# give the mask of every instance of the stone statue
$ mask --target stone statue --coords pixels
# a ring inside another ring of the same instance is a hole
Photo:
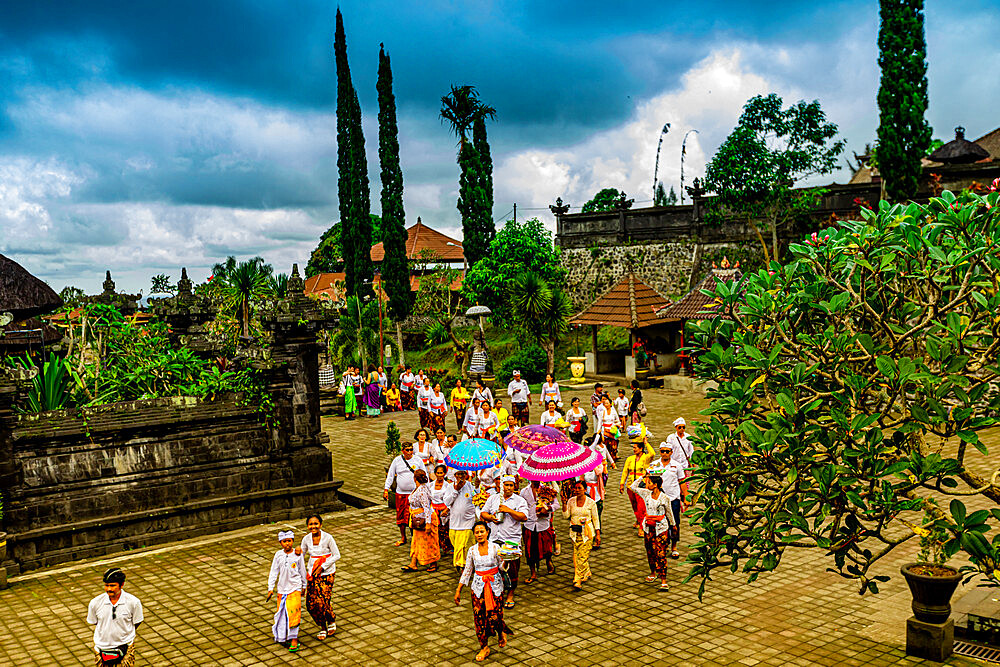
[[[469,375],[470,379],[478,379],[485,375],[492,375],[492,364],[487,347],[485,343],[483,332],[479,330],[475,330],[473,334],[473,348],[470,360]]]

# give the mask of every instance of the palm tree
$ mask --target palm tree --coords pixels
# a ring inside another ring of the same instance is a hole
[[[250,322],[254,303],[271,293],[272,267],[259,256],[240,262],[230,255],[224,264],[216,264],[213,268],[213,284],[217,284],[226,306],[231,309],[240,325],[242,336],[248,339],[250,335]]]
[[[287,273],[278,273],[271,275],[268,279],[268,288],[276,298],[285,298],[287,295],[287,285],[289,277]]]
[[[452,85],[450,93],[441,98],[442,106],[440,112],[442,122],[447,121],[450,125],[453,132],[463,145],[467,140],[467,136],[476,120],[480,118],[496,119],[496,109],[482,103],[474,86],[467,85],[461,86]]]
[[[572,313],[572,306],[568,297],[561,291],[550,287],[547,282],[536,273],[528,272],[519,277],[510,288],[508,296],[513,307],[513,318],[518,326],[531,336],[538,340],[547,355],[547,372],[554,372],[555,345],[569,330],[568,320]]]

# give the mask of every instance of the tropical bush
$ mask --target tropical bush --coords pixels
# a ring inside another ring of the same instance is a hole
[[[12,362],[25,369],[37,369],[22,405],[18,406],[21,412],[37,412],[60,409],[75,404],[76,383],[72,371],[63,359],[50,352],[48,360],[39,365],[29,356],[15,358]]]
[[[540,347],[536,345],[531,345],[523,348],[514,355],[503,362],[495,373],[498,382],[505,384],[511,382],[513,370],[520,370],[522,379],[532,384],[544,381],[546,372],[547,358],[546,352]]]
[[[871,567],[897,547],[918,536],[936,538],[938,545],[923,544],[928,555],[941,548],[946,558],[964,550],[973,564],[964,571],[1000,583],[1000,508],[967,512],[966,500],[1000,504],[998,477],[982,471],[997,469],[979,433],[996,426],[1000,400],[997,351],[1000,346],[1000,197],[997,182],[987,195],[943,193],[925,205],[880,205],[878,211],[861,210],[863,220],[843,222],[790,247],[791,260],[744,276],[738,284],[720,284],[715,291],[720,316],[688,325],[697,376],[719,383],[710,392],[709,422],[697,429],[695,458],[697,495],[690,513],[698,538],[688,559],[694,564],[688,578],[701,578],[701,591],[717,568],[746,573],[750,579],[778,568],[787,549],[818,548],[832,560],[832,571],[858,582],[861,592],[876,592],[887,576],[872,574]]]

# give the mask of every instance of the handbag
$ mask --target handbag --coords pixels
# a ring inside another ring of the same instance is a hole
[[[103,667],[113,667],[120,665],[127,653],[130,644],[125,644],[114,648],[106,649],[99,649],[101,663]]]
[[[645,417],[647,414],[647,409],[644,403],[645,402],[640,402],[638,406],[638,411],[640,416]]]
[[[422,531],[426,529],[426,519],[422,516],[411,516],[411,528],[414,530]]]

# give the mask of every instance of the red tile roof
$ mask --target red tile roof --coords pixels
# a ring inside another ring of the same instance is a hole
[[[461,243],[454,239],[423,224],[418,217],[417,223],[407,229],[406,256],[411,261],[420,259],[421,252],[425,251],[446,262],[463,262],[464,256]],[[378,263],[384,260],[384,250],[382,242],[371,247],[371,261]]]
[[[657,319],[655,311],[669,305],[669,301],[630,272],[621,277],[618,283],[608,290],[584,311],[570,320],[572,324],[610,325],[626,328],[637,328],[662,323]]]
[[[713,268],[706,277],[687,294],[675,303],[657,311],[656,315],[659,320],[666,320],[707,319],[711,317],[716,306],[714,297],[704,294],[702,290],[714,292],[716,284],[720,282],[732,283],[737,281],[743,276],[739,268]]]
[[[344,289],[345,273],[324,273],[315,275],[305,280],[304,289],[304,295],[336,302],[344,300],[345,296]],[[424,276],[410,274],[410,288],[413,293],[419,290],[420,281],[427,276]],[[451,291],[461,291],[464,276],[460,273],[450,287]],[[380,285],[380,276],[376,274],[374,281],[376,285]]]

